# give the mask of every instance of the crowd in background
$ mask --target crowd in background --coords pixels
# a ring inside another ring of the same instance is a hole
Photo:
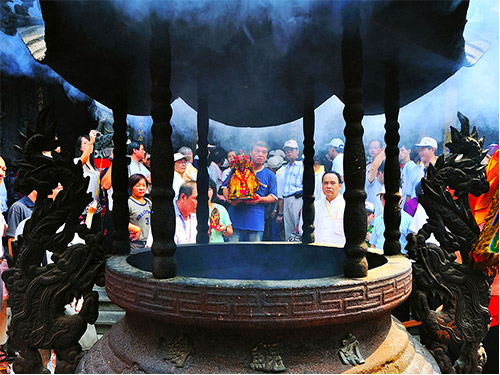
[[[209,239],[211,243],[247,241],[300,241],[302,235],[303,175],[304,169],[302,152],[296,140],[290,139],[284,143],[282,148],[271,150],[264,140],[254,142],[245,150],[259,183],[258,189],[252,199],[229,199],[230,182],[235,170],[231,164],[244,153],[237,152],[228,145],[220,146],[208,145],[208,174],[210,179],[208,194],[209,216]],[[343,246],[346,241],[344,233],[344,140],[335,137],[326,145],[329,153],[314,156],[315,205],[314,234],[316,243]],[[402,140],[399,145],[401,209],[400,238],[402,252],[406,253],[406,237],[410,232],[417,233],[427,220],[427,215],[417,200],[421,187],[420,182],[429,165],[436,162],[438,145],[436,139],[424,136],[416,145]],[[151,156],[139,141],[132,140],[127,144],[129,188],[128,211],[131,252],[140,251],[151,246],[153,239],[151,228],[151,214],[155,204],[149,196],[155,184],[150,171]],[[75,149],[75,163],[81,162],[83,175],[90,178],[87,191],[94,198],[82,214],[81,220],[93,231],[102,231],[109,246],[112,240],[113,185],[112,180],[113,154],[109,155],[106,168],[98,168],[94,159],[94,145],[97,134],[92,130],[88,135],[78,137]],[[197,243],[197,195],[198,157],[189,146],[181,146],[173,156],[174,164],[173,190],[176,221],[175,240],[177,244]],[[384,170],[386,157],[384,143],[378,139],[370,139],[366,145],[367,162],[365,183],[367,224],[366,246],[382,249],[384,245],[384,229],[383,209],[385,202]],[[20,234],[33,209],[37,196],[36,190],[24,197],[13,191],[14,176],[6,174],[5,161],[0,157],[0,203],[2,211],[0,226],[3,230],[3,249],[12,254],[12,243]],[[6,304],[4,300],[0,321],[0,357],[8,354],[3,345],[7,342],[5,312]],[[490,145],[488,158],[498,149],[498,145]],[[59,185],[50,197],[54,199],[63,187]],[[51,262],[49,252],[44,262]],[[75,236],[74,243],[82,240]],[[8,297],[5,287],[3,297]],[[4,260],[1,267],[8,267]]]
[[[270,150],[268,144],[262,140],[250,144],[245,152],[252,164],[260,186],[253,200],[229,199],[229,183],[233,174],[231,163],[244,152],[208,144],[209,204],[209,213],[218,220],[209,227],[210,242],[239,241],[298,241],[302,234],[303,156],[296,140],[290,139],[279,149]],[[338,137],[327,143],[328,153],[314,156],[315,195],[315,242],[340,246],[344,246],[343,219],[345,203],[343,196],[345,190],[343,165],[344,141]],[[427,220],[425,211],[418,203],[416,198],[420,190],[420,182],[429,164],[436,162],[438,145],[436,140],[430,137],[423,137],[416,145],[401,140],[399,156],[401,172],[401,243],[403,251],[406,244],[406,236],[410,231],[416,233]],[[94,159],[94,145],[97,133],[92,131],[87,135],[79,137],[76,142],[74,162],[81,162],[84,176],[89,178],[88,192],[92,195],[93,200],[82,215],[82,221],[94,231],[103,231],[107,242],[111,244],[113,200],[112,168],[113,154],[109,156],[106,168],[98,168]],[[129,187],[129,221],[130,243],[133,251],[152,246],[151,215],[153,204],[149,194],[153,188],[150,169],[151,157],[140,142],[132,140],[127,144]],[[198,194],[195,182],[198,174],[198,157],[188,146],[181,146],[174,155],[174,173],[173,184],[176,218],[175,243],[195,243],[197,234],[196,211]],[[365,205],[368,219],[367,245],[383,249],[384,237],[383,209],[385,202],[384,172],[385,164],[385,146],[382,140],[372,139],[366,143],[367,166],[365,182],[366,200]],[[36,190],[26,196],[17,196],[12,190],[13,178],[3,180],[0,186],[0,201],[6,228],[4,238],[5,248],[12,253],[11,243],[16,237],[16,230],[30,215],[37,197]]]

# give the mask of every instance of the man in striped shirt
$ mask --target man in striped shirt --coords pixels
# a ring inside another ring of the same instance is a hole
[[[285,239],[287,240],[292,234],[297,232],[300,217],[300,213],[303,203],[302,197],[303,189],[303,175],[304,169],[303,162],[298,160],[299,152],[298,143],[294,140],[289,140],[285,142],[283,150],[289,162],[284,168],[284,170],[278,177],[279,211],[277,221],[283,220],[285,229]]]

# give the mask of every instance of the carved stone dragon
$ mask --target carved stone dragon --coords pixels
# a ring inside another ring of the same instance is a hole
[[[9,300],[13,315],[8,333],[21,352],[12,366],[16,373],[41,373],[49,371],[43,367],[38,349],[54,349],[59,361],[55,373],[73,373],[82,354],[79,340],[87,328],[87,323],[95,323],[98,313],[98,293],[91,290],[95,284],[104,285],[104,248],[102,244],[102,235],[92,235],[80,221],[81,213],[92,198],[87,192],[88,179],[83,177],[81,162],[75,165],[69,152],[54,152],[60,143],[55,136],[55,123],[47,124],[48,109],[40,112],[35,129],[28,128],[27,135],[20,134],[21,146],[15,146],[22,160],[17,162],[20,168],[16,189],[25,195],[36,188],[38,195],[31,218],[25,225],[24,232],[13,245],[13,256],[8,259],[10,268],[1,275],[9,291]],[[85,299],[80,313],[75,315],[65,315],[65,305],[82,295]],[[40,266],[46,250],[53,251],[51,264]],[[54,201],[47,197],[60,182],[63,188]],[[75,232],[85,240],[85,244],[67,245],[73,240]],[[42,154],[43,151],[51,151],[51,156]]]
[[[486,361],[486,355],[481,343],[489,330],[490,316],[488,309],[490,297],[490,287],[495,274],[494,268],[487,272],[474,270],[474,260],[469,256],[480,234],[480,230],[472,214],[468,199],[469,193],[478,196],[488,191],[489,185],[485,177],[484,167],[481,163],[487,151],[483,151],[484,138],[479,139],[475,126],[470,134],[469,119],[458,112],[458,117],[461,124],[461,131],[451,128],[452,142],[446,144],[451,153],[439,156],[434,166],[429,166],[426,178],[422,179],[422,194],[417,198],[429,217],[427,222],[416,235],[410,234],[406,248],[413,262],[413,291],[410,298],[410,306],[415,319],[422,322],[423,333],[422,338],[423,344],[430,350],[437,361],[443,373],[482,373],[482,367]],[[451,343],[462,344],[459,357],[453,363],[448,352]],[[431,297],[438,299],[442,306],[441,311],[433,310],[429,303]],[[427,242],[433,233],[440,246]],[[456,262],[456,251],[460,251],[462,264]]]

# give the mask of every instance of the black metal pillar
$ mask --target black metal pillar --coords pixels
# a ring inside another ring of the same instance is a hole
[[[112,172],[113,193],[114,207],[112,216],[113,228],[113,235],[112,254],[117,255],[124,255],[129,254],[130,250],[128,226],[129,221],[128,198],[128,175],[126,158],[127,126],[126,120],[127,112],[127,91],[126,82],[120,66],[120,61],[114,62],[114,90],[112,107],[114,121],[113,125],[114,131],[113,135],[114,151],[113,149],[114,156]]]
[[[171,68],[171,59],[170,42],[167,22],[159,20],[156,15],[152,15],[150,20],[151,26],[150,61],[150,69],[152,81],[152,103],[151,112],[153,120],[152,133],[153,137],[152,148],[152,153],[155,157],[151,160],[152,190],[151,195],[154,203],[152,217],[153,244],[152,249],[153,256],[152,269],[154,278],[170,278],[176,276],[177,270],[177,265],[174,255],[177,246],[174,241],[175,227],[175,213],[173,205],[174,191],[172,187],[174,170],[173,149],[171,140],[172,128],[170,122],[172,111],[170,104],[172,96],[170,90]]]
[[[399,70],[396,62],[391,61],[385,63],[385,75],[384,106],[386,121],[385,128],[386,132],[385,137],[386,147],[385,149],[386,157],[384,173],[384,180],[386,192],[384,196],[385,201],[384,214],[385,231],[384,254],[389,255],[399,254],[401,249],[399,228],[401,219],[400,204],[401,196],[399,192],[400,182],[399,151],[398,143],[400,138],[398,118],[399,110],[399,82],[398,78]]]
[[[208,162],[208,151],[207,147],[208,143],[209,119],[208,110],[208,97],[207,88],[204,80],[200,77],[198,85],[198,109],[197,118],[198,140],[198,164],[197,187],[198,194],[197,199],[197,232],[196,243],[205,244],[209,243],[209,237],[208,232],[209,228],[208,221],[208,179],[209,179],[207,166]],[[215,191],[214,196],[218,193]]]
[[[346,203],[344,218],[344,227],[346,242],[344,249],[346,256],[344,267],[344,276],[349,277],[365,277],[368,273],[368,264],[366,258],[367,248],[365,242],[367,223],[367,218],[364,203],[367,195],[364,190],[366,161],[362,137],[364,131],[361,123],[364,113],[362,101],[362,75],[363,71],[362,48],[360,33],[360,3],[352,2],[343,7],[342,12],[343,35],[342,44],[342,67],[344,83],[344,97],[345,107],[343,113],[346,124],[344,131],[346,140],[344,158],[344,179],[346,186],[344,196]]]
[[[303,217],[303,228],[302,243],[310,243],[314,242],[314,220],[315,216],[314,197],[315,182],[314,173],[314,135],[315,125],[314,102],[314,83],[312,77],[305,82],[304,99],[304,112],[303,121],[304,143],[304,163],[303,186],[303,209],[302,213]]]

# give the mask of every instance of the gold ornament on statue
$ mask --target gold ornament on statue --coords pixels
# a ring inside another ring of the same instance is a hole
[[[229,199],[234,200],[238,199],[243,200],[251,200],[256,198],[256,194],[259,187],[259,181],[255,173],[253,163],[250,162],[249,156],[242,154],[234,158],[230,165],[232,170],[229,185]]]

